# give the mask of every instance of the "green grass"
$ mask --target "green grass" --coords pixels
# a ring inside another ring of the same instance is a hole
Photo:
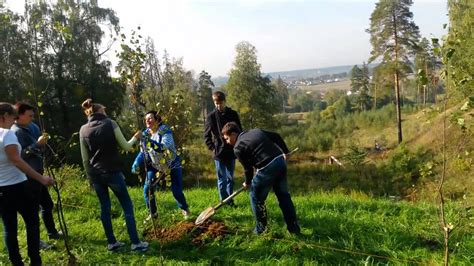
[[[345,194],[336,192],[300,192],[292,194],[302,228],[303,236],[293,236],[287,233],[278,204],[272,191],[267,201],[267,207],[269,214],[269,227],[267,232],[260,236],[252,235],[253,222],[247,193],[243,193],[236,198],[237,209],[224,207],[218,210],[212,219],[224,222],[227,227],[227,234],[223,237],[204,239],[202,246],[193,244],[191,235],[184,235],[182,239],[170,242],[152,241],[150,249],[145,253],[133,253],[128,244],[123,251],[111,253],[106,250],[106,240],[99,218],[100,214],[98,200],[94,192],[89,187],[87,182],[76,177],[69,177],[63,181],[62,194],[65,214],[74,255],[81,264],[175,264],[259,264],[302,265],[379,264],[397,265],[416,264],[430,265],[442,263],[443,257],[442,235],[439,229],[436,207],[426,203],[395,202],[384,199],[374,199],[363,193],[354,191]],[[453,236],[451,262],[455,265],[468,265],[474,262],[474,241],[471,228],[460,227]],[[204,209],[217,203],[218,197],[216,189],[212,186],[187,188],[185,192],[194,219]],[[170,192],[166,191],[158,193],[159,228],[171,228],[182,221],[182,215],[178,210]],[[130,244],[124,224],[123,215],[116,198],[112,196],[112,212],[115,235],[119,240]],[[135,187],[129,189],[134,205],[138,229],[141,233],[146,228],[142,222],[147,215],[140,188]],[[62,242],[58,241],[54,250],[41,251],[44,264],[67,264],[67,256]],[[22,254],[27,259],[24,226],[20,221],[20,242]],[[1,241],[0,264],[8,264],[8,258]],[[456,215],[449,210],[447,219],[452,219]],[[46,239],[45,230],[42,225],[42,238]],[[451,211],[456,206],[449,206]]]

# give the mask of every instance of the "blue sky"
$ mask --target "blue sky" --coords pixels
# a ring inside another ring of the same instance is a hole
[[[153,37],[160,55],[165,48],[172,57],[182,57],[186,68],[198,73],[204,69],[214,77],[226,75],[231,68],[235,55],[235,44],[244,40],[249,42],[257,48],[259,61],[263,72],[269,72],[345,65],[360,64],[368,58],[371,50],[369,35],[365,31],[369,26],[369,19],[377,0],[158,0],[98,0],[100,6],[115,9],[125,33],[129,33],[131,28],[142,27],[142,35]],[[446,0],[415,0],[412,9],[414,19],[424,37],[441,37],[445,32],[442,26],[448,22]],[[21,0],[6,0],[12,6],[22,6]],[[106,56],[114,63],[116,59],[113,51]]]

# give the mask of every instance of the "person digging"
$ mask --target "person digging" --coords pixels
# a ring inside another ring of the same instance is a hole
[[[259,235],[265,231],[267,226],[267,213],[265,205],[265,201],[271,188],[273,188],[289,232],[293,234],[300,234],[300,227],[298,223],[295,208],[288,189],[287,178],[287,166],[286,161],[289,156],[289,150],[280,135],[274,132],[267,131],[260,129],[253,129],[246,131],[241,131],[239,126],[233,122],[226,123],[222,130],[223,138],[229,145],[233,146],[233,150],[237,158],[244,168],[245,174],[245,181],[242,186],[246,189],[250,189],[250,200],[252,211],[256,221],[254,233]],[[257,169],[254,175],[254,168]]]

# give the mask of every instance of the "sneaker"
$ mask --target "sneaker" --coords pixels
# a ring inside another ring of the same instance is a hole
[[[51,249],[53,246],[53,245],[41,240],[39,242],[40,249],[45,250]]]
[[[109,252],[110,251],[113,251],[119,248],[124,246],[125,244],[121,242],[118,241],[112,244],[108,244],[107,248]]]
[[[141,241],[137,244],[132,244],[131,246],[131,250],[134,251],[146,251],[149,245],[149,243],[144,241]]]
[[[182,210],[182,213],[184,217],[184,219],[189,219],[191,214],[189,210]]]
[[[64,234],[60,231],[56,231],[58,232],[52,234],[48,234],[49,240],[57,240],[62,239],[63,235]]]

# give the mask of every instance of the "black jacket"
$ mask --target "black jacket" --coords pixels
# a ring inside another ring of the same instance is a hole
[[[118,148],[118,144],[115,138],[113,123],[111,119],[104,115],[99,113],[94,113],[88,117],[88,122],[81,127],[79,135],[86,145],[89,157],[89,174],[95,175],[100,174],[112,173],[121,171],[123,164],[120,158]]]
[[[290,153],[284,141],[279,134],[272,132],[259,129],[253,129],[251,130],[242,132],[237,139],[234,148],[234,152],[244,168],[246,180],[246,184],[250,184],[253,177],[254,168],[261,168],[265,166],[269,163],[276,157],[284,153]]]
[[[227,161],[235,159],[235,156],[232,149],[230,145],[226,144],[221,134],[222,127],[229,122],[233,122],[237,123],[240,128],[242,128],[239,117],[237,112],[226,106],[223,112],[218,111],[216,108],[211,112],[207,116],[205,123],[204,139],[206,144],[209,149],[214,152],[214,160]]]

